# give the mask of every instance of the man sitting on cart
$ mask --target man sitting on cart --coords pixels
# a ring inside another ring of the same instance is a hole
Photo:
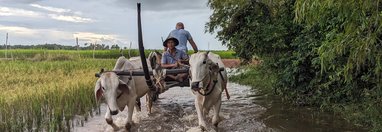
[[[162,56],[161,62],[161,66],[164,68],[169,69],[178,69],[184,66],[185,64],[181,62],[184,61],[188,59],[188,55],[183,51],[175,48],[179,43],[179,42],[176,38],[170,37],[172,38],[168,38],[163,42],[163,46],[166,47],[167,47],[167,51],[164,52]],[[166,76],[174,80],[181,82],[186,78],[188,74],[186,73],[179,73],[181,74],[173,75],[168,75]]]

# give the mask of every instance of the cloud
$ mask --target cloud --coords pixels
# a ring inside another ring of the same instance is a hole
[[[0,0],[0,2],[13,3],[32,3],[40,1],[43,1],[41,0]]]
[[[34,40],[45,41],[52,41],[57,42],[59,43],[61,41],[72,40],[73,38],[72,33],[70,32],[57,30],[55,29],[34,29],[25,27],[17,26],[8,26],[0,25],[0,32],[6,32],[10,34],[11,38],[16,41],[20,39]],[[41,40],[41,38],[45,38],[45,40]]]
[[[0,25],[0,32],[6,32],[10,34],[11,38],[16,39],[16,40],[22,38],[22,39],[31,40],[36,40],[41,43],[42,42],[56,43],[69,42],[74,42],[74,38],[78,37],[81,41],[89,42],[93,42],[109,44],[125,44],[122,42],[126,40],[119,39],[118,35],[110,34],[101,34],[90,32],[73,32],[55,29],[36,29],[18,26],[8,26]],[[36,42],[32,43],[36,45]],[[46,39],[41,39],[44,38]]]
[[[93,22],[95,21],[89,18],[85,18],[77,16],[61,15],[53,14],[49,14],[49,16],[53,19],[61,21],[64,21],[78,23],[88,23]]]
[[[143,36],[145,48],[153,49],[161,49],[162,47],[160,38],[168,36],[168,32],[174,29],[175,24],[180,21],[185,23],[186,29],[190,31],[199,49],[206,49],[209,42],[213,50],[223,46],[212,35],[204,33],[204,25],[211,13],[210,9],[206,6],[206,0],[167,0],[163,1],[153,0],[63,0],[56,1],[46,0],[4,0],[0,0],[0,7],[15,8],[25,11],[31,11],[34,13],[16,13],[19,11],[0,10],[0,35],[8,32],[11,38],[12,44],[37,44],[46,43],[75,44],[75,37],[79,37],[80,43],[98,42],[96,43],[113,44],[129,47],[129,43],[132,42],[132,48],[137,48],[136,3],[141,1],[142,5],[142,12]],[[5,37],[0,37],[0,42],[5,42]]]
[[[36,31],[28,28],[15,26],[6,26],[0,25],[0,31],[10,32],[11,33],[23,36],[31,36],[36,33]]]
[[[41,13],[36,12],[23,9],[16,8],[4,7],[0,7],[0,16],[16,16],[31,17],[41,17]]]
[[[101,34],[94,33],[90,32],[77,32],[73,34],[74,37],[78,37],[79,39],[92,42],[96,41],[101,42],[112,42],[117,41],[117,35]]]
[[[53,12],[60,13],[66,13],[72,11],[70,9],[56,8],[57,7],[44,6],[37,4],[30,4],[30,6],[42,9]]]
[[[95,21],[90,18],[87,18],[79,16],[77,15],[82,15],[82,12],[78,11],[73,11],[69,9],[60,8],[48,6],[44,6],[37,4],[28,4],[32,7],[33,7],[45,10],[53,13],[47,15],[50,17],[50,18],[55,20],[62,21],[78,23],[87,23],[93,22]]]

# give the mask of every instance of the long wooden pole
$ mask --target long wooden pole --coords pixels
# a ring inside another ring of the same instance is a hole
[[[134,71],[125,70],[123,71],[102,71],[105,72],[114,72],[118,75],[121,76],[143,76],[146,74],[142,71],[138,71],[134,70]],[[189,73],[189,69],[167,69],[166,71],[166,75],[172,75],[184,73]],[[101,77],[99,76],[103,73],[102,72],[100,73],[96,73],[95,76],[97,77]],[[219,68],[219,70],[220,72],[225,70],[225,68]],[[149,75],[153,75],[152,71],[149,71]]]
[[[143,69],[144,73],[144,76],[146,80],[146,82],[150,90],[155,91],[156,91],[156,89],[150,77],[149,72],[145,55],[144,50],[142,34],[141,19],[141,3],[137,3],[138,22],[138,43],[140,55]]]

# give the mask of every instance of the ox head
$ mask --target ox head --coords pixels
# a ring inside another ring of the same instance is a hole
[[[208,54],[210,52],[197,52],[199,53],[192,54],[189,61],[190,65],[190,77],[191,81],[190,81],[192,90],[193,89],[196,89],[205,87],[209,78],[209,73],[214,72],[218,72],[220,67],[209,59]]]
[[[119,77],[113,72],[105,72],[101,74],[99,79],[97,81],[95,87],[95,94],[97,102],[99,101],[101,97],[105,97],[104,98],[107,104],[112,115],[118,114],[118,111],[117,98],[123,94],[121,93],[127,93],[129,92],[129,88],[128,84],[119,79]]]
[[[154,52],[150,52],[148,56],[149,63],[152,68],[154,68],[158,66],[159,65],[160,67],[161,62],[162,54],[157,51],[152,51]]]
[[[155,87],[158,88],[159,88],[160,92],[161,93],[162,93],[166,90],[167,90],[165,79],[166,76],[165,69],[161,68],[163,67],[157,66],[153,69],[153,80],[155,84]]]
[[[165,70],[160,66],[161,62],[162,54],[157,51],[153,51],[155,52],[151,52],[148,56],[149,63],[150,65],[153,69],[153,80],[155,84],[156,87],[159,88],[161,93],[162,93],[166,90],[167,90],[166,84],[164,80],[166,76]]]

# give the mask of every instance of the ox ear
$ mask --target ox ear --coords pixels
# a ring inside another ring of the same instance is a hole
[[[128,84],[127,84],[121,80],[119,80],[119,82],[118,89],[124,92],[129,93],[129,89]]]
[[[95,86],[95,91],[94,89],[95,93],[96,101],[98,102],[103,95],[102,84],[101,86],[101,81],[102,80],[98,79]]]

